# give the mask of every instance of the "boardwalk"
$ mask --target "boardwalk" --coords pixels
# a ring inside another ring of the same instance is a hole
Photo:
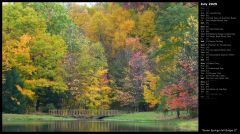
[[[49,110],[49,115],[60,116],[71,116],[79,118],[99,118],[107,116],[111,116],[121,114],[127,113],[128,112],[117,110],[90,110],[83,109],[79,110]]]

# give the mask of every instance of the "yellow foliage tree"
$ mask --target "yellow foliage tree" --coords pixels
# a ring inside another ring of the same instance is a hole
[[[148,103],[150,108],[152,108],[158,104],[160,99],[159,95],[155,95],[157,94],[155,92],[157,88],[157,82],[159,79],[160,78],[149,71],[146,71],[145,73],[147,81],[145,83],[143,87],[144,87],[144,98],[147,103]]]
[[[86,31],[85,31],[88,38],[92,41],[97,42],[97,41],[101,42],[104,46],[108,45],[108,49],[110,49],[111,53],[114,55],[116,51],[117,50],[126,46],[126,40],[130,33],[131,33],[135,26],[135,24],[131,17],[131,15],[128,10],[123,9],[122,7],[116,4],[111,3],[107,4],[107,5],[105,10],[101,10],[95,11],[88,22],[89,22],[86,26]]]
[[[31,36],[24,34],[20,39],[19,41],[15,40],[9,40],[3,43],[3,52],[2,56],[3,61],[2,62],[3,72],[4,72],[11,69],[15,67],[17,69],[23,74],[26,75],[32,75],[32,73],[37,69],[32,65],[31,61],[30,52],[30,48],[28,45],[29,41],[31,40]]]
[[[90,19],[90,16],[87,9],[82,8],[82,6],[75,4],[71,4],[69,8],[69,16],[72,21],[84,32],[85,32],[87,26]]]
[[[119,30],[114,33],[114,38],[112,43],[114,48],[117,49],[123,47],[127,46],[126,45],[126,40],[128,36],[128,35],[132,30],[134,27],[134,21],[130,20],[128,20],[124,21],[121,25],[120,23]]]
[[[42,88],[51,87],[53,89],[58,89],[55,91],[59,91],[57,90],[61,91],[65,90],[67,88],[66,85],[60,82],[52,81],[45,79],[41,78],[39,79],[29,80],[25,80],[24,82],[26,86],[29,86],[34,89],[37,88]]]
[[[85,30],[87,36],[90,40],[95,42],[100,41],[102,42],[100,43],[107,43],[109,40],[110,35],[112,34],[111,29],[112,29],[111,27],[112,25],[109,20],[105,15],[103,12],[99,11],[97,12],[95,12],[93,16],[90,19],[89,23],[86,28],[86,32]]]
[[[26,89],[25,89],[18,85],[16,85],[16,88],[19,92],[20,90],[20,93],[24,96],[28,97],[29,99],[33,100],[35,96],[35,93],[33,91]]]
[[[84,94],[83,96],[80,96],[83,101],[84,101],[87,108],[90,109],[109,109],[110,101],[109,93],[111,92],[111,88],[108,85],[108,81],[105,76],[106,76],[107,72],[107,69],[104,69],[102,68],[98,70],[92,78],[91,76],[91,81],[87,84],[90,86],[85,87]]]
[[[141,38],[141,42],[149,47],[151,42],[152,42],[152,40],[156,34],[155,25],[155,14],[150,10],[145,11],[142,15],[141,13],[139,16],[137,26],[136,34]]]

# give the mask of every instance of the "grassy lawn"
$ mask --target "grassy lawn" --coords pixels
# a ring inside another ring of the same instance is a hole
[[[156,112],[139,112],[137,113],[124,114],[108,117],[104,118],[104,120],[116,120],[120,121],[118,120],[127,121],[152,121],[167,120],[174,119],[176,118],[176,114],[175,112],[169,113],[165,115],[163,113],[159,112],[158,113]],[[186,112],[182,111],[180,117],[186,117]]]
[[[2,120],[3,122],[16,121],[48,121],[63,120],[77,120],[71,117],[57,117],[49,115],[40,115],[24,114],[2,114]]]
[[[159,125],[163,125],[174,126],[184,131],[197,131],[198,129],[198,118],[190,119],[176,119],[176,114],[173,113],[168,115],[163,116],[165,115],[163,113],[149,112],[138,112],[140,113],[135,113],[118,115],[110,117],[107,117],[102,120],[115,121],[127,121],[144,122],[153,122],[158,121],[159,123]],[[183,113],[182,115],[184,115],[181,117],[185,117],[187,115]],[[146,125],[149,123],[144,124],[144,123],[141,125]]]

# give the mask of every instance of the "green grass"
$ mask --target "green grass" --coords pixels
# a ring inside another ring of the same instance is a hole
[[[183,131],[197,131],[198,129],[198,118],[190,119],[183,119],[186,117],[186,113],[182,113],[182,118],[180,119],[176,119],[176,114],[172,113],[167,115],[162,114],[164,113],[148,112],[138,112],[140,113],[123,114],[105,118],[102,120],[113,121],[127,121],[142,122],[146,122],[146,123],[147,124],[142,123],[143,126],[145,126],[149,124],[148,122],[158,122],[161,127],[161,125],[168,126],[173,126]]]
[[[104,118],[104,120],[115,120],[130,121],[128,120],[133,121],[152,121],[159,120],[160,118],[160,114],[158,114],[154,112],[140,112],[138,113],[123,114]]]
[[[164,114],[160,112],[138,112],[136,113],[124,114],[108,117],[104,118],[104,120],[116,120],[120,121],[118,120],[127,121],[153,121],[166,120],[175,119],[176,117],[176,113],[174,112],[166,114]],[[180,117],[187,117],[186,112],[182,111]]]
[[[75,118],[71,117],[57,117],[49,115],[42,115],[26,114],[2,114],[2,120],[3,122],[16,121],[49,121],[64,120],[76,120]]]

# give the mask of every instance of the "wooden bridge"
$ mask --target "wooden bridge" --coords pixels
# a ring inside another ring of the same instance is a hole
[[[129,113],[129,112],[117,110],[93,110],[79,109],[81,110],[77,109],[79,110],[49,110],[49,115],[60,116],[70,116],[78,118],[93,118],[100,119],[107,116],[111,116],[120,114]]]

